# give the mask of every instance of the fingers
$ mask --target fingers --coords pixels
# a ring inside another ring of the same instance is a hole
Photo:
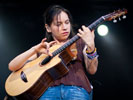
[[[83,36],[79,33],[76,34],[80,37],[81,37]]]
[[[78,30],[80,34],[84,34],[92,31],[87,27],[83,25],[82,24],[82,29],[80,29]]]
[[[42,41],[42,43],[46,41],[47,39],[48,38],[43,38],[45,39],[42,39],[41,43]]]
[[[88,31],[91,32],[91,30],[87,27],[84,25],[82,25],[82,27],[83,31],[88,32]]]
[[[42,42],[44,49],[45,47],[48,48],[52,46],[52,45],[56,43],[56,41],[52,41],[48,43],[49,42],[44,42],[48,39],[47,38],[43,38],[45,39],[42,39],[41,44]]]
[[[56,41],[52,41],[49,43],[50,47],[56,43],[58,43]]]
[[[47,54],[49,54],[49,46],[50,48],[49,43],[45,42],[45,46]]]
[[[52,56],[52,53],[49,52],[49,48],[56,43],[56,41],[52,41],[48,43],[46,43],[46,49],[49,56]]]
[[[82,25],[82,29],[80,29],[78,30],[79,34],[82,34],[79,36],[90,33],[94,34],[94,30],[91,31],[89,28],[84,25]]]
[[[49,42],[45,42],[46,48],[48,49],[57,42],[55,41],[50,41],[52,42],[47,43]]]
[[[43,44],[43,45],[45,49],[45,53],[49,55],[50,56],[52,56],[52,53],[49,52],[49,48],[55,44],[56,42],[57,41],[52,41],[48,43],[49,42],[45,42],[46,38],[45,38],[42,40]]]
[[[50,46],[49,43],[45,42],[45,46],[42,50],[42,53],[46,54],[50,56],[52,56],[52,52],[51,54],[49,51]]]
[[[78,30],[80,34],[84,34],[84,32],[80,29]]]
[[[94,34],[94,30],[91,31],[87,26],[86,28],[83,24],[82,29],[83,30],[79,29],[79,33],[76,34],[81,38],[82,38],[83,41],[89,46],[93,45],[94,43],[94,36],[95,38]]]
[[[45,39],[42,39],[41,44],[42,47],[46,48],[46,43],[44,42],[48,39],[47,38],[43,38]]]

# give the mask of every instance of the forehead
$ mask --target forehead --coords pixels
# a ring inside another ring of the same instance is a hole
[[[62,11],[62,12],[56,15],[55,15],[53,20],[54,22],[63,21],[69,20],[68,14]]]

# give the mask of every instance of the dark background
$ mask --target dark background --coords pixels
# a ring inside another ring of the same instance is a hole
[[[109,21],[102,23],[107,25],[109,29],[109,34],[104,37],[99,36],[95,30],[95,41],[99,56],[99,63],[98,70],[96,74],[92,76],[88,75],[94,87],[94,100],[118,100],[122,99],[129,100],[129,98],[132,98],[133,80],[133,63],[132,65],[133,59],[133,49],[132,42],[133,44],[132,33],[132,28],[133,24],[132,17],[133,19],[131,8],[131,1],[127,0],[74,0],[45,0],[41,1],[37,0],[36,1],[24,0],[1,0],[0,3],[0,100],[2,100],[6,94],[4,86],[5,86],[5,82],[8,76],[11,72],[8,69],[8,64],[14,57],[23,52],[27,50],[31,47],[39,43],[44,36],[45,32],[44,30],[43,15],[44,12],[47,7],[53,4],[59,4],[70,10],[76,25],[75,31],[76,30],[81,27],[82,24],[87,25],[91,24],[92,22],[96,20],[100,17],[107,14],[119,9],[126,8],[129,12],[126,14],[127,18],[120,21],[118,19],[118,23],[108,22]]]

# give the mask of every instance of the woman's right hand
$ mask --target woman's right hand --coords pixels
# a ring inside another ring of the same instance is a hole
[[[52,41],[48,43],[49,42],[45,42],[46,40],[46,38],[42,39],[41,43],[40,43],[37,45],[33,47],[37,53],[43,54],[41,53],[46,54],[47,54],[51,56],[53,55],[49,52],[49,49],[52,45],[56,43],[56,41]]]

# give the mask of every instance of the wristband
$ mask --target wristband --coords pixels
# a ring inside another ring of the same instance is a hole
[[[94,51],[93,51],[89,53],[89,52],[86,48],[86,53],[89,54],[94,54],[92,53],[96,52],[96,48],[95,47]]]
[[[86,50],[86,56],[90,59],[95,59],[93,58],[100,56],[97,54],[96,47],[95,50],[93,52],[89,53],[88,54],[88,50]]]

